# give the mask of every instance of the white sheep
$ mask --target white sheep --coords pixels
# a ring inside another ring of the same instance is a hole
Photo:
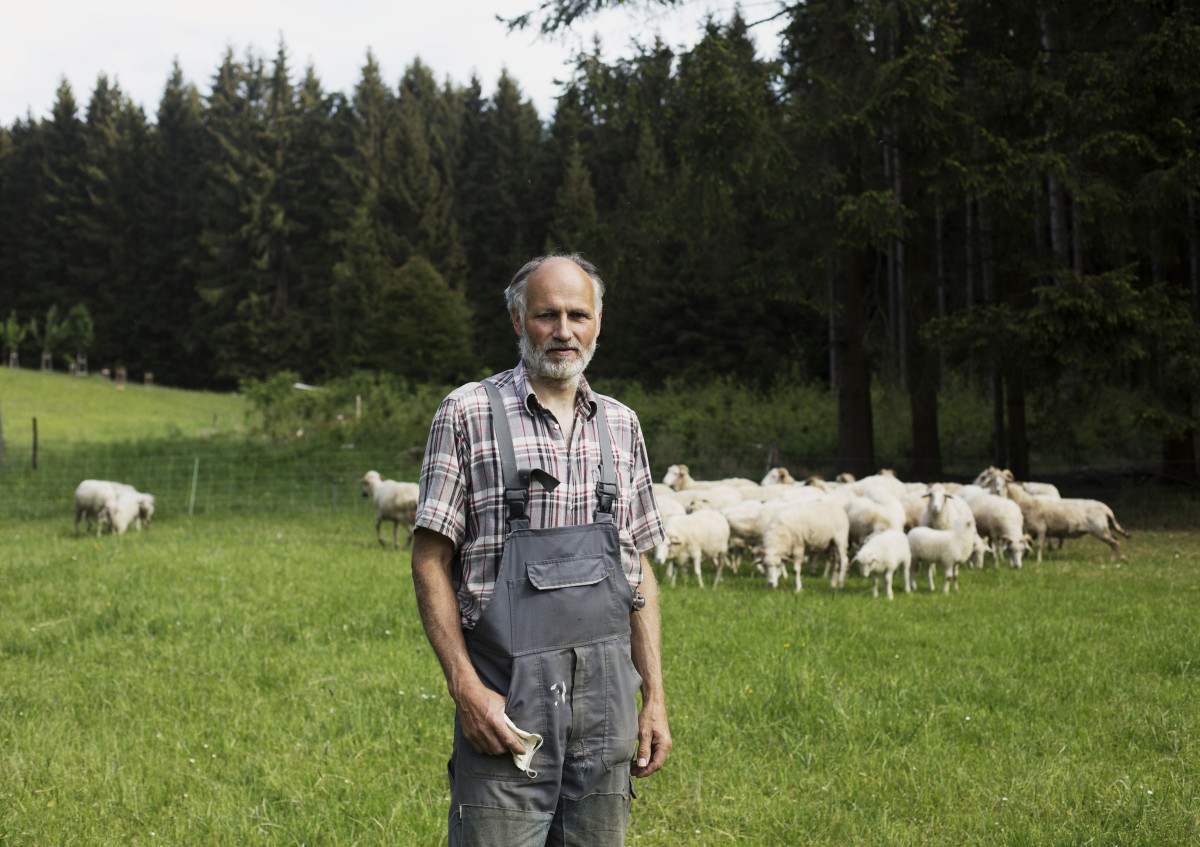
[[[1017,481],[1012,471],[1008,469],[1000,469],[993,466],[986,469],[977,476],[973,484],[992,491],[997,494],[1003,496],[998,488],[1008,483]],[[1050,483],[1025,481],[1021,483],[1025,488],[1026,493],[1032,496],[1047,497],[1055,499],[1061,499],[1061,495],[1057,487]]]
[[[76,533],[81,518],[86,517],[86,531],[91,532],[93,516],[97,518],[96,525],[97,536],[101,531],[101,524],[98,518],[101,511],[110,506],[115,507],[116,491],[112,482],[102,480],[86,479],[77,486],[74,497],[74,505],[75,513],[74,524]]]
[[[759,484],[764,487],[775,485],[795,485],[796,481],[786,467],[775,467],[768,471]]]
[[[1008,497],[1018,504],[1022,514],[1025,531],[1037,539],[1038,553],[1037,562],[1041,562],[1045,537],[1074,538],[1090,533],[1110,546],[1110,562],[1119,558],[1124,559],[1120,543],[1110,531],[1114,530],[1128,538],[1132,536],[1117,523],[1113,510],[1103,502],[1089,499],[1037,497],[1028,494],[1023,484],[1014,482],[1007,482],[1003,487]]]
[[[960,565],[974,559],[981,560],[988,548],[976,531],[973,519],[969,525],[964,521],[957,522],[951,529],[936,529],[924,526],[915,527],[907,533],[913,567],[919,569],[922,564],[928,567],[929,589],[934,592],[935,571],[938,564],[943,566],[945,574],[943,593],[948,593],[952,584],[958,591],[958,569]]]
[[[97,516],[98,524],[107,526],[119,535],[123,535],[130,524],[136,522],[140,527],[143,494],[131,489],[117,493],[115,501],[110,501],[102,508]]]
[[[847,552],[849,532],[849,521],[845,511],[840,505],[824,500],[800,501],[780,511],[763,530],[763,562],[765,566],[768,586],[776,588],[780,578],[786,574],[784,560],[792,558],[797,592],[802,591],[801,572],[805,554],[826,552],[837,563],[832,566],[831,585],[836,588],[843,585],[848,562]]]
[[[880,577],[885,582],[887,599],[893,600],[892,582],[894,573],[899,569],[902,573],[903,582],[906,593],[912,590],[911,569],[911,549],[905,533],[897,529],[888,529],[874,535],[866,541],[852,560],[858,564],[863,577],[873,576],[873,596],[878,598]]]
[[[956,495],[947,494],[944,484],[934,483],[927,488],[928,501],[919,522],[921,526],[937,529],[948,529],[960,522],[965,523],[975,530],[975,520],[971,508],[967,502]]]
[[[962,488],[958,494],[970,505],[980,535],[988,541],[997,564],[1005,550],[1009,554],[1011,567],[1021,569],[1023,556],[1030,544],[1029,537],[1025,532],[1022,511],[1015,501],[992,494],[974,485],[969,485]]]
[[[701,565],[702,558],[709,558],[716,565],[716,576],[713,583],[714,588],[720,583],[724,567],[729,559],[728,551],[730,532],[729,524],[722,514],[714,510],[703,510],[670,518],[666,524],[666,537],[656,550],[656,561],[667,564],[667,574],[673,586],[676,581],[676,565],[691,561],[700,587],[703,588]]]
[[[894,471],[890,469],[881,469],[878,474],[872,475],[859,480],[854,480],[848,483],[848,487],[852,488],[856,493],[861,495],[871,488],[881,486],[897,499],[902,498],[907,491],[905,484],[899,480]]]
[[[871,536],[888,529],[903,530],[906,522],[906,515],[902,503],[880,488],[867,489],[867,496],[855,496],[844,504],[849,522],[849,542],[851,546],[860,545]]]
[[[687,513],[686,507],[677,499],[673,496],[656,497],[660,519],[665,523],[669,518]]]
[[[76,533],[81,518],[86,516],[86,530],[91,531],[92,517],[96,516],[97,536],[103,528],[112,526],[111,515],[115,512],[117,499],[125,494],[134,498],[137,508],[131,519],[140,531],[144,520],[146,527],[150,526],[155,504],[155,496],[137,491],[134,487],[124,483],[89,479],[81,482],[77,487],[74,498],[75,512],[75,527]],[[100,516],[107,506],[108,510],[103,521]]]
[[[907,492],[900,502],[905,512],[905,531],[919,525],[927,502],[927,486],[923,486],[920,492],[911,491]]]
[[[403,523],[407,534],[406,549],[412,544],[419,489],[419,484],[383,479],[377,471],[369,470],[362,479],[362,494],[364,498],[373,498],[375,507],[377,538],[382,547],[386,545],[379,531],[383,521],[388,520],[394,522],[393,531],[394,547],[399,549],[398,538],[399,526]]]
[[[669,467],[662,482],[677,491],[692,489],[709,488],[719,485],[756,486],[759,484],[744,478],[728,478],[720,480],[710,481],[695,480],[690,474],[688,466],[683,464],[677,464]]]
[[[727,485],[717,485],[706,489],[695,490],[690,502],[686,507],[689,512],[699,511],[705,509],[720,510],[743,502],[742,490],[750,490],[743,487]]]

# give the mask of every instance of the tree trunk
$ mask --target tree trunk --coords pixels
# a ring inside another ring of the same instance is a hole
[[[1189,230],[1189,277],[1192,311],[1194,320],[1200,319],[1200,235],[1198,235],[1194,196],[1190,192],[1187,199]]]
[[[837,370],[835,377],[838,401],[838,450],[836,471],[862,476],[870,475],[876,470],[873,443],[873,426],[870,390],[871,373],[863,342],[866,330],[864,302],[867,292],[860,256],[852,252],[845,252],[843,265],[836,274],[834,286],[835,304],[835,320],[832,332],[832,344]]]
[[[906,311],[908,296],[906,277],[904,242],[901,238],[894,238],[893,243],[893,251],[895,259],[895,267],[897,338],[901,384],[908,386],[908,347]],[[895,216],[898,227],[902,218],[901,207],[903,203],[903,190],[900,149],[897,143],[893,148],[893,202],[896,209]],[[898,130],[892,136],[898,138]]]
[[[1008,449],[1008,465],[1017,479],[1028,479],[1030,474],[1029,455],[1025,408],[1025,395],[1024,376],[1019,369],[1014,368],[1009,370],[1005,380],[1006,394]]]
[[[944,218],[940,201],[936,208],[936,239],[935,243],[936,257],[937,317],[942,320],[946,315],[946,298],[944,248]],[[939,388],[944,377],[946,368],[944,353],[939,353],[938,361],[937,380]]]
[[[1005,421],[1004,386],[998,365],[993,365],[990,375],[990,380],[993,403],[993,463],[996,467],[1005,468],[1009,462],[1006,451],[1007,441]]]
[[[910,471],[914,478],[920,480],[935,480],[941,478],[943,472],[940,451],[940,438],[938,408],[938,358],[917,341],[913,344],[911,365],[909,369],[909,393],[911,418],[912,458]]]

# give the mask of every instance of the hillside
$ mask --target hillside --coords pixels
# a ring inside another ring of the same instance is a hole
[[[27,445],[31,436],[31,419],[37,417],[39,444],[65,446],[86,443],[239,434],[246,432],[246,400],[240,395],[192,391],[131,383],[120,389],[111,381],[97,374],[82,378],[59,373],[44,373],[32,370],[0,368],[0,419],[7,444]]]

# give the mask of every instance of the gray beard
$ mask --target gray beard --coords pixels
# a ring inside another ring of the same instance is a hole
[[[577,380],[587,368],[595,352],[597,340],[595,338],[588,349],[579,349],[579,354],[572,360],[565,362],[551,361],[545,350],[554,346],[554,342],[550,342],[543,349],[535,349],[526,336],[522,335],[519,339],[519,352],[527,371],[532,377],[558,381]]]

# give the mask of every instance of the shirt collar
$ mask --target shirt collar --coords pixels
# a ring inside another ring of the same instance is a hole
[[[528,380],[527,373],[524,362],[520,361],[512,371],[514,388],[523,405],[531,414],[545,408],[538,399]],[[581,376],[577,390],[576,399],[576,410],[584,412],[585,419],[590,421],[595,415],[598,409],[598,402],[585,377]]]

